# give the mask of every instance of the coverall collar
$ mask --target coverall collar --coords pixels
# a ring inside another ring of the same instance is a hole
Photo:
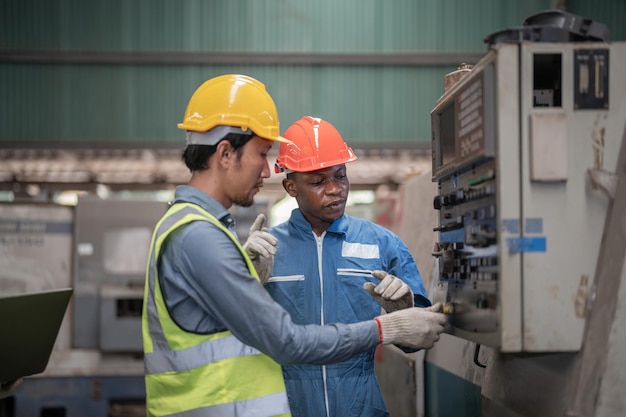
[[[180,185],[176,187],[174,202],[187,202],[195,204],[206,210],[213,215],[225,226],[233,233],[235,230],[235,220],[227,209],[215,199],[209,195],[201,191],[194,187],[186,185]]]
[[[289,221],[292,224],[298,229],[306,233],[312,233],[312,228],[310,224],[306,219],[298,207],[292,211]],[[346,219],[346,214],[344,213],[341,217],[332,222],[326,230],[328,232],[339,234],[345,234],[347,231],[348,223]]]

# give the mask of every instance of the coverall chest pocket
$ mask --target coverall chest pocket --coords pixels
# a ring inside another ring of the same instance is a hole
[[[305,275],[296,274],[292,275],[274,276],[270,277],[266,285],[267,290],[275,301],[282,305],[290,314],[294,322],[300,324],[306,324],[305,315]]]
[[[340,321],[346,322],[348,317],[352,318],[348,321],[358,321],[369,320],[380,314],[380,307],[376,301],[363,289],[363,284],[368,281],[377,284],[377,280],[371,276],[371,270],[366,270],[350,268],[337,268],[337,300],[338,316],[344,318]]]

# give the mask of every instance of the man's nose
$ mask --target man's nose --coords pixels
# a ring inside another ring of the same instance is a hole
[[[269,178],[271,173],[270,172],[269,164],[267,159],[265,159],[265,161],[263,169],[261,173],[261,178]]]
[[[343,188],[341,184],[337,181],[334,179],[330,179],[327,184],[326,189],[326,193],[330,195],[340,194]]]

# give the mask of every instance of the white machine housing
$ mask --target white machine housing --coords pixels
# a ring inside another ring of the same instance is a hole
[[[626,118],[626,77],[621,76],[626,67],[626,43],[583,42],[575,43],[524,42],[495,44],[470,72],[440,98],[431,113],[433,132],[433,181],[438,182],[438,194],[434,200],[434,208],[439,210],[439,273],[433,300],[452,303],[455,313],[451,314],[448,333],[507,352],[554,352],[578,351],[581,346],[588,302],[593,296],[593,281],[609,200],[606,192],[612,186],[601,181],[615,171]]]

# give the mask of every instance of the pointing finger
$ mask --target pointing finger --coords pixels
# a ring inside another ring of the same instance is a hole
[[[264,224],[266,219],[265,214],[261,213],[260,213],[257,217],[254,222],[250,228],[249,232],[251,234],[256,231],[261,230]]]

